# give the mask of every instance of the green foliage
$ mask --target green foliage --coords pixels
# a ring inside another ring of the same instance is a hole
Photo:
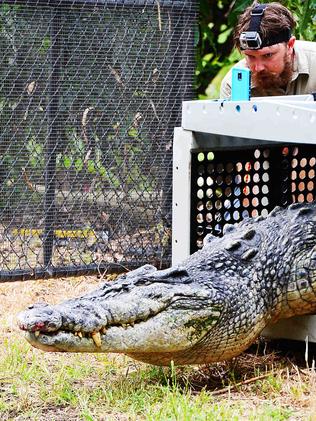
[[[216,1],[208,0],[200,0],[200,19],[199,26],[200,30],[196,56],[197,60],[196,73],[196,87],[198,95],[202,98],[205,96],[206,90],[211,80],[220,72],[224,77],[226,67],[230,65],[230,55],[232,48],[232,44],[231,39],[234,22],[229,25],[228,18],[230,10],[231,0],[220,0]],[[213,87],[210,97],[216,97],[216,88]]]
[[[314,0],[300,0],[302,1],[294,0],[288,0],[284,1],[284,5],[290,9],[293,13],[295,17],[297,22],[297,26],[295,34],[298,39],[302,39],[311,41],[315,41],[316,35],[316,4]]]
[[[233,48],[233,30],[237,22],[238,16],[243,12],[245,8],[252,4],[253,0],[200,0],[200,19],[199,26],[200,30],[197,44],[196,63],[196,88],[199,98],[218,98],[220,85],[222,79],[233,64],[237,62],[241,57],[240,53]],[[296,18],[297,24],[295,36],[299,39],[314,41],[316,32],[316,2],[313,0],[279,0],[282,4],[290,9]]]

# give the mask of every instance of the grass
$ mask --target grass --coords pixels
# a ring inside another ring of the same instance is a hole
[[[100,354],[77,354],[45,353],[29,346],[16,328],[12,312],[19,310],[22,303],[21,296],[12,297],[12,294],[30,294],[28,287],[21,291],[15,286],[6,287],[3,294],[0,284],[0,296],[4,295],[7,307],[0,317],[0,420],[85,420],[89,421],[110,420],[186,421],[241,420],[259,421],[282,420],[316,420],[316,373],[307,367],[304,358],[304,349],[296,354],[271,348],[264,352],[264,347],[257,345],[233,361],[198,367],[173,367],[161,368],[136,362],[122,355]],[[37,282],[30,287],[36,297],[42,294],[49,295],[49,290],[56,291],[57,281],[42,284]],[[62,296],[67,285],[57,284]],[[69,291],[73,291],[73,285],[69,285]],[[77,290],[80,284],[74,284]]]

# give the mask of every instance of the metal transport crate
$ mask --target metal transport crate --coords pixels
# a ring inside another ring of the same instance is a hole
[[[183,103],[181,128],[175,128],[173,155],[173,219],[172,258],[173,264],[177,264],[189,255],[202,247],[204,235],[210,234],[221,236],[224,224],[236,223],[247,217],[254,217],[267,214],[276,206],[286,206],[294,202],[310,202],[316,199],[316,103],[312,94],[302,96],[272,97],[254,98],[250,101],[187,101]],[[301,316],[282,321],[264,330],[264,334],[271,337],[305,340],[316,342],[316,316]]]

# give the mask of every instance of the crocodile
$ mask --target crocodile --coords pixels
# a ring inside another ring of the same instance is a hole
[[[69,299],[57,305],[37,303],[18,315],[18,326],[25,332],[26,338],[32,345],[45,351],[80,352],[103,352],[124,353],[136,359],[155,365],[168,365],[172,360],[176,365],[202,364],[231,359],[246,350],[256,339],[267,325],[284,318],[316,312],[316,202],[300,204],[296,203],[284,209],[277,207],[265,217],[248,218],[235,225],[224,225],[222,237],[206,235],[202,249],[189,256],[184,262],[167,269],[157,270],[154,266],[146,265],[119,276],[116,281],[107,282],[98,289],[79,298]]]

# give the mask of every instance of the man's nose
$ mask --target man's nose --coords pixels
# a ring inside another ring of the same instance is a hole
[[[265,66],[263,62],[261,60],[257,60],[254,64],[253,62],[253,71],[255,72],[259,72],[265,70]]]

